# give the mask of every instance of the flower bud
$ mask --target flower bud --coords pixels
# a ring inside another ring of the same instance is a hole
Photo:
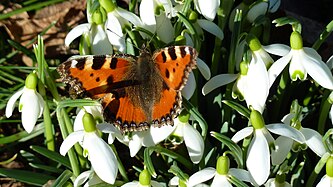
[[[228,157],[226,156],[220,156],[217,161],[216,168],[217,173],[219,173],[221,175],[226,175],[228,174],[230,165],[230,161]]]
[[[147,170],[145,169],[140,173],[139,178],[139,183],[143,186],[149,186],[151,182],[151,176]]]
[[[26,88],[35,90],[38,82],[38,78],[36,74],[34,73],[30,73],[27,77],[25,81],[25,86]]]
[[[85,113],[83,117],[82,116],[82,120],[84,127],[84,131],[87,132],[92,132],[96,131],[96,122],[93,116],[89,113]]]
[[[251,34],[249,34],[247,38],[247,42],[251,50],[254,51],[260,50],[262,47],[262,46],[259,40],[258,39],[258,38]]]
[[[301,35],[296,31],[292,32],[292,33],[290,37],[290,45],[292,49],[297,50],[302,49],[303,47],[303,43]]]
[[[262,117],[261,113],[253,109],[251,112],[250,117],[250,121],[252,125],[255,129],[260,129],[264,128],[265,124],[263,117]]]

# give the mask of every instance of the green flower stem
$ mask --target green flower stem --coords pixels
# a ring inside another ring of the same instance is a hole
[[[67,118],[65,116],[69,117],[68,116],[68,115],[64,109],[59,107],[56,109],[57,119],[59,123],[59,126],[61,131],[62,137],[64,140],[68,135],[67,129],[66,126],[67,121],[63,118]],[[69,159],[74,176],[78,176],[80,173],[80,169],[78,160],[75,153],[73,149],[72,148],[68,151],[67,155],[68,154]]]
[[[313,45],[312,48],[316,50],[318,50],[322,44],[326,40],[329,35],[330,37],[330,35],[333,30],[333,19],[326,27],[326,28],[320,35],[320,36]]]
[[[137,5],[137,0],[130,0],[129,3],[129,11],[134,13],[135,11],[135,9]]]
[[[234,1],[232,0],[225,0],[223,1],[222,1],[219,9],[217,13],[218,27],[223,31],[225,27],[228,22],[229,17],[225,15],[229,15],[231,10],[234,3]],[[218,72],[218,68],[221,60],[222,44],[222,40],[221,40],[217,37],[215,39],[215,43],[212,58],[211,72],[213,76],[217,74]]]
[[[241,11],[236,13],[234,23],[234,27],[231,38],[230,53],[229,52],[228,66],[227,64],[229,74],[234,74],[235,67],[236,61],[235,63],[235,58],[236,48],[238,44],[239,34],[240,34],[242,17],[242,13]],[[226,121],[231,124],[232,111],[231,108],[223,104],[225,113],[223,122],[224,121]],[[228,84],[226,87],[226,99],[224,100],[232,100],[232,89],[233,85],[232,84]]]
[[[331,105],[328,100],[328,98],[330,94],[331,91],[327,90],[325,90],[321,103],[320,109],[319,112],[318,131],[320,134],[324,134],[325,132],[325,126],[327,117],[331,107]]]
[[[129,179],[127,175],[127,171],[122,162],[117,152],[116,147],[112,144],[110,145],[115,154],[117,159],[118,167],[119,172],[123,178],[124,182],[128,182],[129,180]]]

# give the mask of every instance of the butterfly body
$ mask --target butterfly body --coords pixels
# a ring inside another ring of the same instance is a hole
[[[181,91],[186,83],[188,75],[195,66],[197,54],[194,48],[186,46],[174,46],[158,50],[152,55],[146,51],[142,51],[138,57],[130,55],[122,55],[118,54],[110,56],[89,56],[70,59],[59,66],[57,70],[62,78],[63,82],[70,84],[70,94],[75,96],[82,95],[95,99],[100,99],[104,110],[104,115],[107,121],[112,123],[118,127],[124,132],[129,131],[140,131],[148,129],[152,125],[159,127],[163,125],[173,125],[173,120],[179,113],[181,109]]]

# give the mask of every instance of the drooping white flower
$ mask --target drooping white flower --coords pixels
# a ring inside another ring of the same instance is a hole
[[[90,170],[83,172],[78,176],[76,178],[73,184],[75,186],[73,187],[78,187],[83,185],[83,187],[87,187],[104,183],[93,170],[92,168],[91,170]]]
[[[312,129],[308,128],[304,128],[301,126],[301,122],[304,116],[300,113],[302,108],[298,105],[297,101],[295,101],[292,108],[296,109],[298,111],[292,111],[282,119],[282,122],[287,125],[299,130],[299,132],[303,135],[304,139],[304,145],[302,145],[287,137],[283,136],[278,137],[276,140],[275,145],[275,149],[273,149],[272,154],[272,164],[275,165],[281,164],[287,156],[287,155],[294,146],[296,148],[292,149],[297,152],[299,148],[304,149],[308,147],[315,153],[319,156],[322,157],[326,152],[326,151],[325,147],[322,141],[322,136],[316,131]],[[295,108],[297,107],[298,109]]]
[[[251,142],[248,149],[247,156],[246,164],[247,168],[254,180],[258,185],[264,184],[268,177],[270,173],[270,147],[274,146],[274,139],[268,131],[279,135],[288,137],[300,143],[304,143],[304,138],[302,134],[295,129],[289,126],[282,124],[275,124],[265,125],[263,118],[259,112],[253,109],[250,116],[250,122],[253,127],[247,127],[237,132],[231,139],[236,143],[248,136],[253,135]]]
[[[216,165],[216,169],[211,167],[205,168],[195,173],[191,176],[189,177],[188,182],[187,181],[188,186],[194,186],[198,184],[200,184],[213,178],[213,180],[210,186],[213,187],[217,187],[222,186],[231,187],[232,185],[229,181],[229,177],[233,176],[243,181],[250,182],[251,182],[251,178],[249,172],[243,169],[229,168],[229,158],[226,156],[220,156],[217,161]]]
[[[180,116],[174,119],[174,123],[172,135],[173,136],[177,137],[184,141],[185,144],[187,148],[191,161],[195,164],[199,163],[202,158],[204,149],[204,142],[202,137],[200,133],[191,125],[188,122],[190,116],[188,115],[183,115],[181,114]]]
[[[277,44],[275,45],[278,50],[273,49],[266,49],[271,53],[282,57],[275,62],[268,70],[270,85],[272,85],[277,77],[289,63],[289,72],[291,80],[296,81],[297,79],[304,80],[306,79],[308,74],[319,84],[323,87],[328,89],[333,90],[333,77],[331,72],[327,65],[322,61],[320,55],[312,48],[303,47],[303,44],[301,36],[296,30],[291,34],[290,41],[291,49],[288,47],[281,44]],[[286,48],[290,51],[286,54]]]
[[[97,122],[98,123],[102,123],[104,120],[102,109],[102,106],[100,105],[96,106],[83,106],[83,109],[80,109],[74,121],[73,127],[74,131],[83,130],[84,128],[83,124],[82,119],[85,113],[89,113],[92,114],[92,115]]]
[[[285,174],[281,174],[280,176],[278,173],[276,178],[272,178],[268,180],[267,181],[264,185],[266,187],[291,187],[290,183],[286,182],[285,179]]]
[[[91,163],[93,169],[101,180],[108,183],[113,184],[115,181],[118,171],[117,159],[114,152],[108,144],[100,137],[98,132],[96,128],[96,122],[92,115],[87,112],[83,117],[84,130],[75,131],[70,134],[66,138],[61,145],[60,150],[60,154],[65,155],[68,151],[75,143],[79,142],[82,147],[83,147],[84,151],[84,156],[88,157]],[[100,129],[102,132],[106,129]],[[108,127],[114,127],[109,125]]]
[[[25,86],[12,95],[8,101],[6,107],[5,113],[7,118],[11,117],[15,107],[15,102],[20,98],[19,104],[18,108],[22,115],[21,116],[23,128],[29,133],[31,133],[36,123],[38,118],[42,115],[44,107],[44,101],[42,97],[36,90],[36,88],[38,80],[36,73],[32,73],[27,76],[25,83]]]

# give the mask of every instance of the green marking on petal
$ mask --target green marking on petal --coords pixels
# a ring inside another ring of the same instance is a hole
[[[19,103],[19,108],[18,106],[20,112],[21,110],[22,112],[23,104]]]
[[[25,86],[26,88],[36,90],[37,82],[38,84],[38,78],[36,74],[34,73],[30,73],[27,77],[25,81]]]
[[[250,121],[253,127],[258,130],[259,129],[260,129],[264,128],[265,124],[264,120],[260,112],[256,111],[257,110],[252,110],[250,116]]]
[[[328,176],[332,178],[333,176],[333,155],[331,155],[328,159],[326,163],[326,173]]]
[[[259,40],[258,39],[258,38],[251,34],[249,34],[247,38],[247,42],[249,46],[252,51],[256,51],[262,48],[262,46]]]
[[[296,82],[297,78],[301,80],[304,80],[305,78],[304,72],[303,72],[299,70],[295,70],[291,76],[291,78],[294,82],[295,80]]]
[[[221,175],[226,175],[228,174],[230,165],[230,161],[228,157],[226,156],[220,156],[217,161],[216,168],[217,173],[219,173]]]
[[[96,130],[96,122],[93,116],[89,113],[85,113],[83,117],[82,118],[83,123],[84,127],[84,131],[87,132],[95,132]]]
[[[93,12],[92,18],[92,22],[98,25],[103,24],[105,19],[104,20],[103,14],[100,9],[95,9],[97,10]]]
[[[295,50],[299,50],[303,48],[303,44],[302,37],[298,32],[294,31],[294,33],[293,31],[290,37],[290,44],[291,48]]]
[[[139,181],[141,185],[145,186],[149,186],[151,182],[151,176],[147,170],[145,169],[140,173],[139,177]]]
[[[248,69],[248,63],[244,61],[243,60],[240,64],[240,71],[241,75],[247,75]]]
[[[179,187],[187,187],[186,182],[180,179],[179,180]]]

